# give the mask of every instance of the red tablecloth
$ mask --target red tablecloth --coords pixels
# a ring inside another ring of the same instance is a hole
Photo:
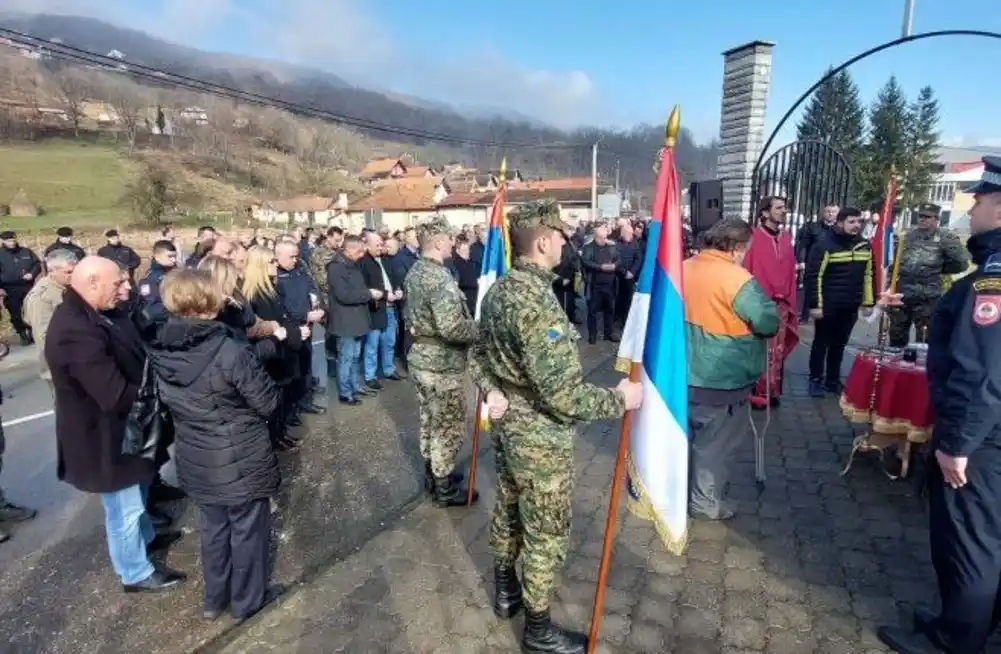
[[[858,423],[872,423],[874,433],[900,437],[920,444],[930,439],[933,423],[933,416],[925,368],[922,364],[904,362],[900,356],[885,355],[880,365],[874,401],[872,395],[876,368],[879,355],[874,352],[864,351],[857,356],[846,383],[840,402],[843,413],[850,421]]]

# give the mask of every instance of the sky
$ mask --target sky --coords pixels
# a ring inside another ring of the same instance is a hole
[[[306,65],[331,71],[358,85],[389,90],[464,107],[487,107],[513,111],[562,128],[589,125],[627,127],[641,122],[662,123],[675,103],[682,105],[682,123],[702,142],[718,135],[724,51],[752,40],[775,42],[766,130],[770,131],[794,101],[830,67],[900,34],[904,0],[591,0],[422,1],[418,0],[3,0],[5,7],[92,16],[139,29],[184,45]],[[942,139],[944,144],[1001,146],[1001,124],[995,119],[1001,103],[1001,85],[976,74],[1001,57],[1001,40],[970,37],[941,37],[906,44],[863,61],[850,68],[867,105],[892,73],[912,98],[924,84],[934,87],[940,101]],[[1001,30],[1000,0],[915,0],[914,33],[951,29]],[[794,120],[779,135],[778,142],[794,139]]]

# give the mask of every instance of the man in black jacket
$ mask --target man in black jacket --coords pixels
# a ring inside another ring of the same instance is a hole
[[[840,372],[844,351],[858,317],[859,307],[872,307],[874,303],[874,283],[872,250],[870,244],[861,236],[862,222],[860,209],[846,208],[839,211],[834,225],[812,249],[807,263],[804,286],[806,307],[815,324],[815,332],[810,354],[810,394],[815,397],[823,397],[826,392],[841,394]]]
[[[576,324],[580,322],[576,315],[576,306],[577,294],[575,283],[580,264],[580,258],[577,250],[571,242],[569,237],[573,234],[568,230],[567,239],[562,248],[560,262],[554,270],[557,278],[553,283],[553,289],[558,301],[566,313],[570,321]]]
[[[299,246],[297,241],[282,241],[276,245],[275,252],[278,268],[276,288],[280,302],[292,321],[299,326],[311,326],[321,321],[325,313],[319,307],[319,291],[315,283],[299,259]],[[299,389],[297,407],[301,412],[317,414],[325,413],[325,409],[314,404],[310,390],[310,380],[312,373],[312,349],[311,343],[300,349],[300,377],[296,382]]]
[[[803,271],[806,267],[811,252],[814,246],[821,242],[834,224],[839,210],[838,205],[826,205],[820,219],[806,223],[797,231],[795,247],[798,270]],[[809,308],[804,304],[801,313],[801,321],[805,322],[808,317]]]
[[[117,229],[108,229],[105,234],[107,240],[107,244],[101,247],[97,253],[98,255],[112,260],[128,271],[130,280],[134,280],[135,272],[141,264],[141,260],[138,254],[130,247],[123,244]]]
[[[635,287],[643,262],[643,252],[640,248],[640,244],[636,241],[631,223],[625,222],[619,227],[619,239],[616,244],[620,257],[618,270],[618,290],[616,294],[616,319],[624,324],[628,314]]]
[[[82,260],[86,255],[84,249],[72,241],[74,231],[69,227],[64,226],[57,229],[57,240],[48,246],[44,251],[43,256],[47,256],[52,251],[58,249],[63,249],[71,251],[76,257],[78,261]]]
[[[597,317],[601,314],[605,340],[612,342],[619,342],[614,333],[615,285],[620,262],[620,257],[616,245],[608,241],[608,227],[604,224],[598,224],[594,231],[594,240],[583,247],[582,256],[582,265],[587,276],[588,296],[588,314],[587,318],[588,342],[594,344],[597,338]]]
[[[369,301],[382,296],[380,292],[369,290],[359,263],[365,252],[364,244],[358,237],[350,236],[345,238],[342,250],[342,256],[332,261],[328,268],[328,284],[330,289],[328,329],[337,339],[337,378],[339,401],[351,405],[361,404],[359,396],[370,393],[362,380],[360,362],[363,346],[371,324]]]
[[[177,267],[177,251],[175,246],[170,240],[160,240],[153,244],[152,261],[145,277],[139,280],[138,284],[137,313],[137,322],[142,336],[147,342],[152,341],[158,330],[167,320],[167,312],[163,305],[160,293],[160,287],[165,276]]]
[[[369,389],[378,390],[383,387],[379,379],[380,367],[383,379],[398,380],[402,378],[397,372],[395,362],[399,314],[396,303],[403,299],[402,279],[395,279],[395,269],[384,255],[382,236],[374,232],[370,232],[363,237],[367,251],[359,262],[367,288],[379,294],[372,293],[372,299],[369,304],[370,316],[370,325],[365,344],[363,356],[363,366],[365,382]]]
[[[4,305],[9,312],[11,323],[20,338],[22,345],[29,345],[34,342],[31,329],[23,320],[22,307],[26,296],[42,272],[41,263],[35,252],[18,244],[15,232],[5,231],[0,236],[2,243],[0,250],[0,290],[2,290]]]

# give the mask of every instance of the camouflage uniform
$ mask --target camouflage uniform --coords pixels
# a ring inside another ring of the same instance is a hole
[[[464,376],[468,348],[476,336],[476,327],[457,283],[443,263],[423,256],[410,270],[403,283],[406,301],[404,320],[415,340],[407,356],[407,363],[416,388],[420,418],[420,449],[423,459],[430,460],[433,477],[444,478],[452,472],[456,456],[467,433],[465,381]],[[448,232],[448,224],[440,219],[418,228],[428,234]]]
[[[315,248],[312,253],[308,264],[310,274],[321,292],[324,301],[327,301],[330,291],[327,270],[328,266],[335,258],[337,253],[333,250],[325,245],[320,245]]]
[[[914,229],[901,237],[896,256],[900,257],[899,272],[895,291],[903,295],[903,306],[892,308],[888,311],[889,321],[889,345],[896,347],[906,346],[909,340],[911,324],[915,325],[918,342],[925,342],[935,305],[944,292],[943,276],[963,272],[968,267],[969,261],[965,246],[956,234],[943,227],[929,230]]]
[[[492,286],[482,302],[479,336],[470,356],[471,372],[482,391],[501,390],[510,401],[504,418],[493,426],[498,481],[497,498],[491,519],[490,542],[498,566],[510,568],[523,554],[524,602],[530,611],[546,611],[569,545],[573,482],[575,423],[623,416],[624,400],[620,393],[584,382],[577,345],[580,335],[561,308],[551,286],[557,275],[521,258],[511,271]],[[508,218],[513,230],[543,226],[561,230],[564,226],[553,209],[528,205]]]

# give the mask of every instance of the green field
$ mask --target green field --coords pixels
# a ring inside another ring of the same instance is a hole
[[[28,218],[0,217],[0,225],[19,232],[50,231],[61,225],[80,227],[99,227],[126,223],[130,220],[127,209],[122,206],[121,198],[132,175],[131,165],[110,146],[60,142],[37,144],[0,146],[0,204],[8,204],[22,188],[30,201],[42,209],[42,216]]]

